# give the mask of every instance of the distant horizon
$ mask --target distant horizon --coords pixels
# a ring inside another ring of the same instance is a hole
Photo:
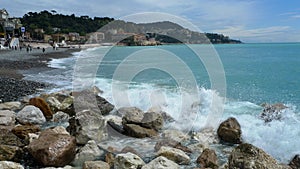
[[[41,2],[40,0],[33,0],[29,2],[20,2],[16,0],[4,1],[1,7],[7,9],[11,17],[22,17],[30,11],[35,12],[39,12],[45,10],[49,11],[54,10],[61,14],[68,15],[75,14],[76,16],[103,17],[110,17],[116,20],[128,15],[136,13],[149,12],[153,11],[167,13],[186,19],[195,25],[204,32],[219,33],[231,37],[229,38],[240,40],[245,43],[265,43],[300,42],[300,1],[292,0],[287,3],[277,0],[267,0],[263,1],[253,0],[247,0],[243,1],[235,0],[230,0],[225,2],[220,0],[213,1],[205,0],[193,0],[186,2],[179,0],[167,0],[163,2],[153,1],[130,0],[125,2],[118,0],[112,2],[105,0],[88,0],[83,4],[78,1],[67,1],[61,2],[57,0],[45,0]]]

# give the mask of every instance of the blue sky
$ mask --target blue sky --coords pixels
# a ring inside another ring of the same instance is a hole
[[[32,0],[28,1],[20,0],[1,0],[1,8],[6,8],[11,16],[21,16],[30,11],[55,10],[59,13],[81,15],[88,15],[92,17],[97,16],[106,16],[113,17],[117,19],[131,14],[145,12],[162,12],[178,16],[187,20],[195,25],[201,30],[207,32],[213,32],[222,33],[236,39],[239,39],[245,42],[300,42],[300,0],[291,0],[287,1],[279,0],[188,0],[125,0],[87,0],[83,1],[79,0]]]

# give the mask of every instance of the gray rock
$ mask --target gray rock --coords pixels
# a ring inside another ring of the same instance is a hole
[[[0,110],[19,110],[21,107],[21,102],[4,102],[6,103],[1,103],[0,106]]]
[[[156,130],[157,131],[161,129],[162,129],[163,125],[164,122],[163,117],[160,113],[150,112],[146,112],[143,116],[143,118],[141,122],[141,126],[144,127]]]
[[[189,156],[188,156],[181,150],[175,148],[167,147],[162,146],[158,152],[158,156],[163,156],[179,164],[181,164],[188,165],[190,162],[191,161]]]
[[[100,150],[97,145],[95,141],[94,140],[90,140],[84,147],[80,148],[78,153],[76,155],[72,163],[72,165],[77,166],[81,166],[83,165],[85,161],[92,161],[98,158],[103,155],[104,157],[104,151]]]
[[[15,123],[15,112],[8,110],[1,110],[0,113],[0,125],[11,126],[9,125],[14,125]]]
[[[107,134],[106,127],[105,119],[103,118],[101,114],[92,111],[86,110],[87,111],[82,111],[76,114],[76,118],[75,116],[76,122],[76,131],[75,135],[77,143],[78,144],[86,144],[89,140],[93,140],[97,143],[98,143],[104,139],[105,139]]]
[[[69,120],[70,116],[68,114],[61,111],[58,111],[58,112],[54,114],[52,120],[50,121],[62,123],[70,121]]]
[[[234,144],[238,144],[242,142],[241,135],[242,134],[241,127],[237,120],[234,118],[232,117],[221,123],[217,131],[217,133],[220,139],[225,142]]]
[[[0,168],[3,169],[24,169],[24,167],[18,163],[13,162],[9,161],[0,161]]]
[[[101,161],[86,161],[85,163],[84,161],[83,169],[110,169],[110,167],[108,163]]]
[[[266,104],[262,105],[264,108],[262,113],[261,111],[260,117],[266,122],[270,122],[274,120],[281,120],[282,118],[282,114],[284,111],[284,109],[288,108],[288,107],[281,103],[275,103],[277,104],[269,105],[271,104]]]
[[[187,134],[189,133],[184,133],[180,131],[176,130],[164,130],[162,135],[164,135],[162,136],[166,139],[174,140],[178,142],[185,142],[190,140],[192,138]]]
[[[244,143],[245,144],[241,144],[233,150],[228,160],[228,167],[231,169],[249,168],[260,169],[282,169],[282,166],[278,164],[276,160],[262,150],[250,144]]]
[[[25,124],[42,124],[46,122],[46,120],[43,114],[40,109],[34,106],[28,105],[30,106],[25,106],[22,110],[18,112],[16,118],[20,123]]]
[[[122,122],[124,124],[140,124],[144,117],[144,112],[138,108],[134,107],[125,107],[118,109],[118,113],[122,115],[123,115]]]
[[[180,168],[178,164],[162,156],[160,156],[156,158],[149,163],[142,167],[142,169],[178,169]]]
[[[115,169],[138,169],[145,165],[145,162],[138,156],[132,153],[129,152],[125,154],[118,154],[115,159],[114,168]]]

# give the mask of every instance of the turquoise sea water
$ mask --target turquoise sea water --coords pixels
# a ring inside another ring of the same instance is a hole
[[[251,44],[197,45],[170,45],[150,47],[103,47],[90,49],[74,54],[73,58],[54,60],[49,65],[61,69],[41,73],[37,75],[26,75],[30,79],[46,79],[51,82],[55,82],[61,88],[67,88],[87,86],[94,84],[104,91],[103,96],[115,105],[122,106],[128,106],[128,101],[121,96],[117,96],[116,93],[126,92],[131,106],[139,107],[145,111],[154,106],[159,107],[170,114],[176,119],[183,122],[176,126],[183,130],[190,129],[190,124],[194,125],[192,130],[199,130],[207,125],[207,115],[215,112],[220,102],[213,102],[213,98],[219,101],[226,97],[226,102],[224,108],[224,112],[217,123],[231,116],[237,118],[241,125],[243,133],[243,139],[263,149],[282,162],[288,162],[295,154],[300,153],[300,128],[300,115],[299,111],[300,105],[300,43],[279,43],[277,44]],[[282,120],[266,124],[259,118],[259,114],[262,110],[261,103],[276,103],[280,102],[286,104],[289,108],[284,111]],[[220,94],[216,91],[211,89],[212,82],[207,68],[220,74],[224,72],[226,80],[226,96]],[[133,72],[137,72],[133,77],[128,88],[119,88],[113,85],[114,80],[120,83]],[[196,93],[189,93],[190,83],[189,78],[191,74],[196,81],[198,88],[197,98],[191,97]],[[200,59],[218,56],[224,69],[219,69],[214,59],[209,66]],[[198,115],[196,119],[190,112]],[[183,118],[181,112],[187,112]],[[195,105],[199,108],[194,110]],[[196,54],[196,50],[200,58]]]

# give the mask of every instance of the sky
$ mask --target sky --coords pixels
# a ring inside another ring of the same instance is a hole
[[[58,13],[67,14],[74,14],[77,16],[87,15],[91,17],[97,16],[102,17],[108,16],[117,19],[124,19],[125,16],[146,12],[161,12],[176,16],[188,21],[194,25],[200,30],[204,32],[222,33],[234,39],[238,39],[246,43],[265,42],[300,42],[300,0],[212,0],[83,0],[30,0],[26,1],[22,0],[0,0],[0,8],[6,8],[11,17],[21,17],[28,12],[39,12],[43,10],[54,10]]]

